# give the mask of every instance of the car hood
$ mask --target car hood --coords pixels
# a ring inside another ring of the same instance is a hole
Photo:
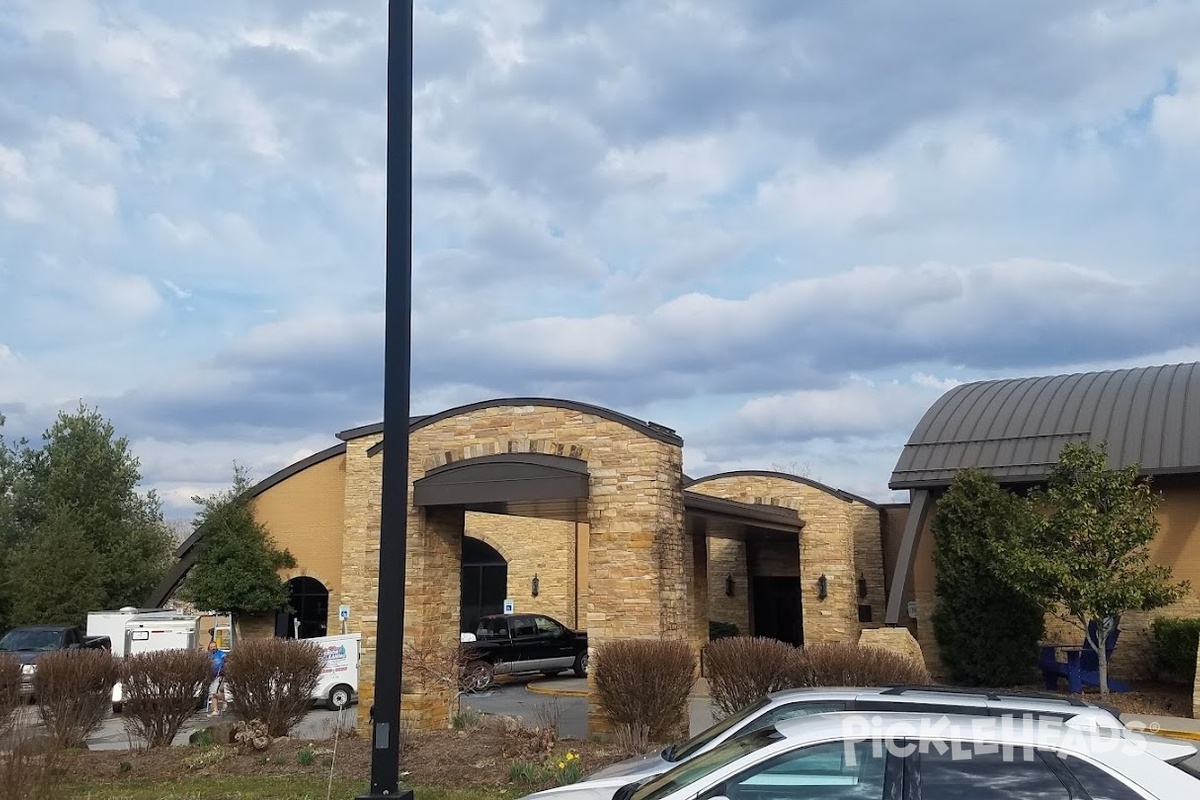
[[[42,651],[32,651],[25,650],[21,651],[0,651],[0,655],[8,656],[17,659],[22,665],[35,664],[45,653]]]
[[[590,779],[541,791],[527,796],[524,800],[611,800],[618,789],[632,782],[631,779],[616,777],[607,779]]]
[[[636,757],[610,765],[588,775],[588,780],[601,780],[622,778],[626,783],[656,775],[671,769],[675,765],[663,758],[661,752],[656,752]]]

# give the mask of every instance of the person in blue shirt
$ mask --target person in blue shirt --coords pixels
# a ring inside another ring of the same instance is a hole
[[[218,648],[215,640],[209,640],[208,649],[212,663],[213,680],[210,687],[209,700],[209,715],[214,716],[223,712],[224,701],[223,670],[226,655],[225,651]]]

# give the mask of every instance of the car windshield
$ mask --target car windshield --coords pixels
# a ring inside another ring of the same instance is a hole
[[[765,697],[758,702],[735,714],[729,716],[680,745],[670,748],[664,753],[664,757],[670,762],[677,763],[691,758],[727,732],[740,726],[744,721],[757,715],[769,705],[770,700]]]
[[[8,633],[0,641],[0,651],[49,651],[57,648],[61,640],[61,632],[50,630],[16,630]]]
[[[746,755],[757,751],[782,738],[774,728],[767,728],[727,741],[710,751],[682,764],[643,784],[630,796],[630,800],[655,800],[666,796],[682,787],[695,783]]]

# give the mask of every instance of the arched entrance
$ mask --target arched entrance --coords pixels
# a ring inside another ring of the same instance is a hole
[[[508,568],[507,562],[499,552],[481,540],[464,535],[463,541],[461,593],[461,632],[475,632],[479,618],[488,614],[502,613],[504,600],[506,596]]]
[[[326,587],[317,579],[307,576],[299,576],[288,581],[287,585],[291,593],[290,609],[277,613],[275,636],[282,638],[295,638],[304,639],[325,636],[328,632],[328,617],[329,593]]]

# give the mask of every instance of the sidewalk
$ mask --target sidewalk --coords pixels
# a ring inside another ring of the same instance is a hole
[[[1128,726],[1142,726],[1149,732],[1168,737],[1184,739],[1200,742],[1200,720],[1174,717],[1137,714],[1123,714],[1120,719]]]

